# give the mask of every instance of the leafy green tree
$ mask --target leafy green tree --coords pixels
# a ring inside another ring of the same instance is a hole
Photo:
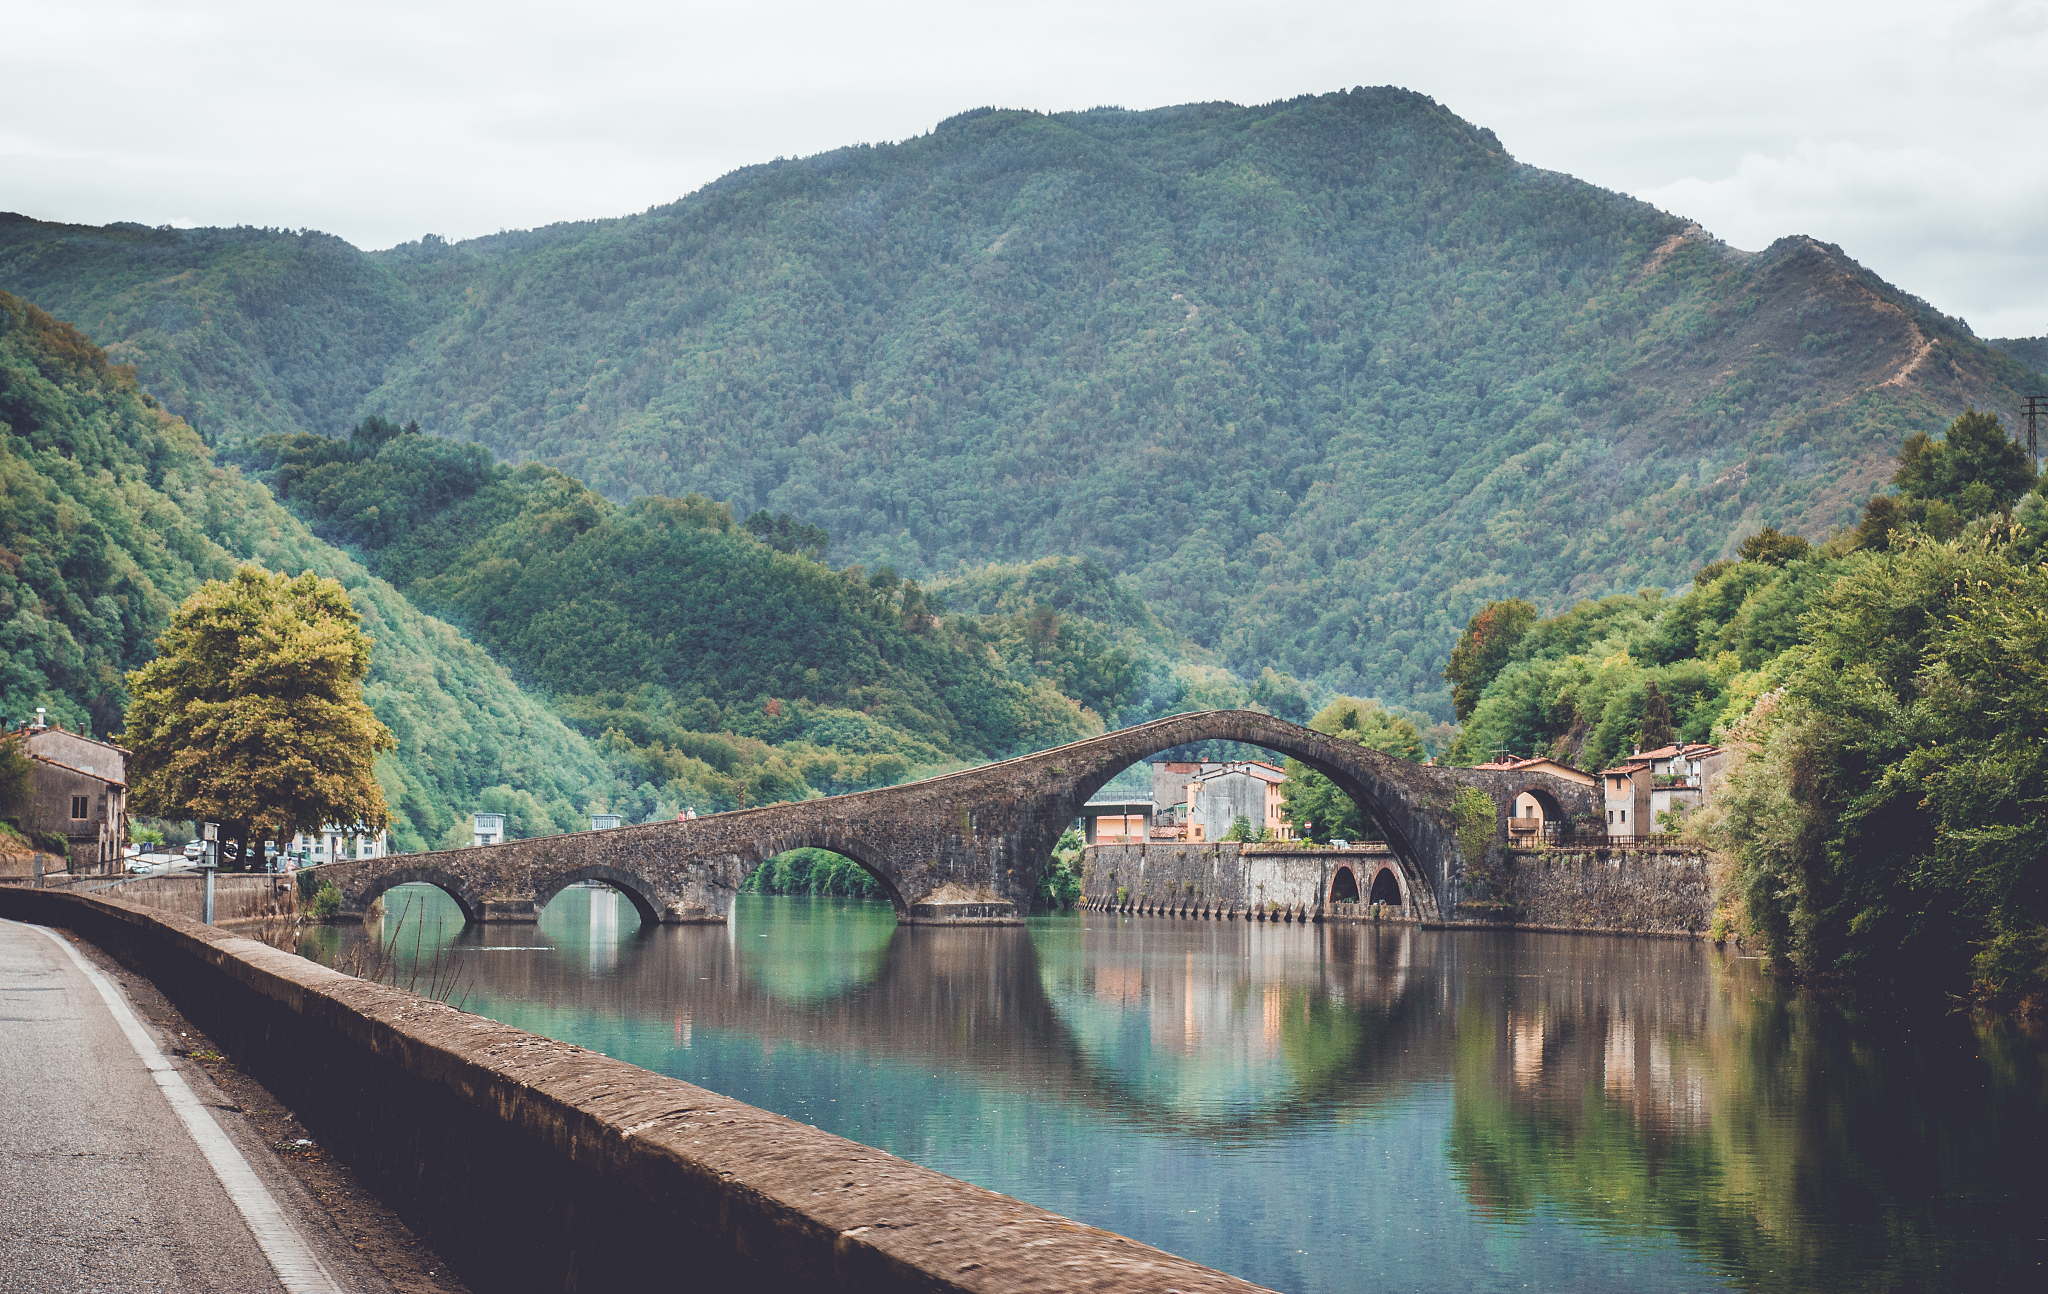
[[[1231,827],[1221,839],[1226,842],[1251,842],[1257,838],[1248,815],[1239,814],[1234,818]]]
[[[2007,434],[1997,414],[1968,409],[1951,423],[1940,442],[1920,431],[1908,436],[1899,454],[1899,464],[1892,483],[1901,495],[1949,503],[1965,520],[2006,509],[2035,484],[2036,471],[2024,448]]]
[[[1082,868],[1085,851],[1081,835],[1077,829],[1069,827],[1058,840],[1046,865],[1040,873],[1036,894],[1038,902],[1045,906],[1060,909],[1070,908],[1082,898],[1083,888]]]
[[[2006,435],[1999,417],[1970,409],[1950,423],[1943,439],[1936,441],[1923,432],[1915,432],[1904,441],[1891,482],[1896,493],[1870,499],[1851,541],[1858,549],[1883,550],[1896,532],[1918,533],[1937,540],[1953,539],[1974,519],[2009,510],[2038,484],[2033,464],[2023,447]]]
[[[1296,723],[1304,723],[1310,715],[1309,700],[1300,680],[1267,666],[1263,668],[1251,692],[1251,700],[1277,717]]]
[[[1536,608],[1523,599],[1515,598],[1491,602],[1474,615],[1453,649],[1443,675],[1452,685],[1452,699],[1458,721],[1469,719],[1484,690],[1510,661],[1512,652],[1540,616]]]
[[[1672,744],[1675,738],[1669,706],[1655,680],[1651,679],[1645,683],[1644,709],[1639,741],[1641,749],[1647,751],[1659,749]]]
[[[0,819],[11,820],[17,823],[26,815],[32,799],[32,764],[23,751],[21,740],[0,738]]]
[[[1303,838],[1325,843],[1333,836],[1346,839],[1377,839],[1378,829],[1365,822],[1356,804],[1329,779],[1299,761],[1290,759],[1285,766],[1289,778],[1282,785],[1282,813]],[[1347,739],[1418,764],[1426,757],[1421,734],[1412,720],[1395,714],[1377,702],[1342,695],[1332,700],[1307,723],[1312,730]]]
[[[158,640],[159,656],[127,679],[133,698],[123,742],[134,751],[129,779],[136,807],[145,813],[221,821],[240,843],[243,863],[254,863],[250,841],[269,828],[283,841],[300,828],[334,824],[370,832],[385,828],[390,815],[373,767],[378,753],[395,749],[395,739],[363,701],[372,644],[341,585],[308,572],[295,579],[246,565],[227,580],[210,582],[184,602]]]
[[[1784,566],[1791,562],[1805,560],[1813,550],[1809,541],[1795,535],[1781,534],[1775,527],[1768,526],[1743,541],[1739,549],[1739,556],[1743,562],[1755,562],[1773,566]]]
[[[797,554],[822,562],[830,548],[830,537],[823,528],[798,521],[787,513],[771,514],[766,509],[757,511],[744,522],[744,530],[778,552]]]
[[[2048,571],[2014,563],[2000,544],[1979,540],[1936,542],[1921,537],[1876,556],[1841,579],[1807,619],[1813,634],[1781,667],[1786,684],[1750,717],[1741,733],[1755,753],[1733,776],[1714,832],[1734,856],[1751,926],[1775,954],[1812,973],[1919,979],[1961,989],[1974,977],[1986,993],[2016,1000],[2048,990],[2048,721]]]

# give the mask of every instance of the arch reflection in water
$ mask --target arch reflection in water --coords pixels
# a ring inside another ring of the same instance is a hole
[[[1788,992],[1696,943],[1583,937],[1429,932],[1404,925],[1299,926],[1070,916],[1038,919],[1028,928],[898,929],[882,905],[752,897],[731,929],[659,929],[617,941],[615,969],[593,975],[591,951],[571,942],[577,912],[551,905],[540,927],[555,952],[485,956],[471,1009],[681,1077],[1284,1290],[1337,1291],[1387,1283],[1430,1289],[1533,1285],[1639,1289],[1932,1287],[2025,1285],[2034,1272],[2028,1246],[2045,1201],[2033,1166],[2044,1148],[2040,1045],[1936,1015],[1901,1043],[1894,1022]]]

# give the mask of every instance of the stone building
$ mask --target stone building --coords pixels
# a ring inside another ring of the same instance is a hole
[[[1282,787],[1287,779],[1284,770],[1261,761],[1244,761],[1218,765],[1189,779],[1186,786],[1186,817],[1189,842],[1215,842],[1227,836],[1239,816],[1245,818],[1255,834],[1264,828],[1273,840],[1295,840],[1295,828],[1283,817]]]
[[[1634,753],[1624,762],[1601,772],[1609,837],[1639,838],[1670,830],[1675,820],[1707,803],[1727,762],[1726,751],[1706,743],[1683,743]]]
[[[117,870],[127,838],[125,762],[132,752],[49,723],[40,709],[36,721],[7,734],[5,739],[19,744],[31,763],[31,802],[21,824],[25,831],[59,834],[67,840],[67,869],[77,872],[97,873]]]
[[[1556,835],[1558,807],[1545,796],[1525,790],[1514,800],[1509,821],[1510,844],[1518,846],[1529,845]],[[1590,788],[1600,779],[1547,757],[1518,758],[1504,757],[1495,761],[1474,766],[1479,769],[1519,772],[1542,772]]]

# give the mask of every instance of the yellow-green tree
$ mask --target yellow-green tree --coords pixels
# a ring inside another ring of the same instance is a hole
[[[159,657],[127,676],[131,697],[123,743],[134,751],[129,783],[136,807],[147,814],[221,821],[245,863],[254,859],[248,843],[272,829],[283,843],[299,828],[329,824],[375,832],[387,824],[388,808],[372,769],[378,753],[395,749],[396,741],[362,699],[372,646],[341,584],[308,572],[295,579],[246,564],[229,580],[209,582],[183,604],[157,642]]]
[[[1282,786],[1283,814],[1304,838],[1326,843],[1333,835],[1349,839],[1377,838],[1378,828],[1364,818],[1351,798],[1324,776],[1292,758],[1285,765],[1289,778]],[[1339,695],[1308,721],[1312,730],[1347,739],[1411,762],[1422,762],[1426,755],[1421,735],[1413,722],[1389,711],[1377,701]]]

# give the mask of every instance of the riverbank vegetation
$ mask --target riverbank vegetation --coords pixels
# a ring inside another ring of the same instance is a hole
[[[1968,411],[1939,438],[1915,435],[1902,446],[1890,491],[1871,500],[1857,524],[1817,546],[1766,529],[1743,543],[1738,561],[1708,564],[1683,594],[1608,598],[1539,619],[1482,613],[1467,634],[1496,638],[1464,653],[1481,687],[1452,755],[1466,761],[1498,751],[1549,755],[1593,772],[1624,756],[1660,723],[1680,740],[1725,742],[1739,761],[1706,810],[1684,829],[1733,861],[1730,897],[1740,930],[1767,953],[1803,975],[1938,986],[2023,1010],[2039,1010],[2048,987],[2048,554],[2048,499],[2028,457],[1993,416]]]

